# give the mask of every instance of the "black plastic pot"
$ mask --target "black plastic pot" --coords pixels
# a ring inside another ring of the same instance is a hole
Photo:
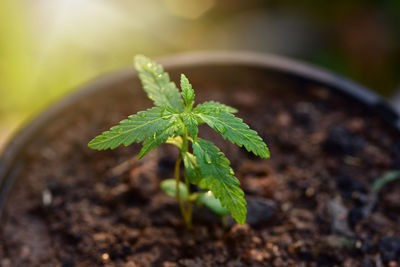
[[[189,69],[193,72],[217,68],[246,68],[258,70],[283,78],[304,81],[323,86],[337,93],[361,103],[387,121],[390,126],[400,132],[400,115],[395,111],[380,97],[366,88],[342,77],[306,64],[276,56],[242,52],[203,52],[197,53],[184,54],[166,58],[159,61],[164,65],[165,69],[173,74],[183,72],[187,73]],[[74,103],[87,99],[108,90],[112,90],[114,85],[124,83],[132,85],[132,81],[137,83],[136,73],[131,69],[105,76],[86,86],[52,106],[19,131],[6,147],[0,158],[0,211],[2,210],[9,192],[19,171],[23,166],[23,162],[20,156],[23,150],[38,134],[54,120],[73,107]],[[127,90],[141,90],[138,86],[134,87]]]

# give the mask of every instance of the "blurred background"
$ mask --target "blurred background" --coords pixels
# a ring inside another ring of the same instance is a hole
[[[105,73],[130,66],[134,55],[139,53],[154,57],[195,50],[239,49],[278,54],[306,61],[344,75],[369,87],[385,97],[391,97],[400,86],[400,0],[344,0],[330,1],[310,0],[306,1],[288,0],[133,0],[0,0],[0,147],[4,145],[11,133],[29,119],[50,104],[92,79]]]

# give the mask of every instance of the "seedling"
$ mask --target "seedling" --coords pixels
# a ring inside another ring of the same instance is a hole
[[[239,118],[233,114],[237,112],[235,108],[213,101],[205,102],[194,107],[194,90],[185,75],[181,74],[181,93],[170,79],[168,73],[164,72],[162,66],[157,64],[146,57],[140,55],[135,57],[134,64],[144,89],[148,96],[155,103],[154,107],[130,116],[109,130],[91,140],[88,145],[92,149],[102,150],[115,148],[122,144],[128,146],[135,142],[144,142],[139,155],[139,160],[149,152],[164,143],[175,145],[180,151],[174,168],[175,178],[162,181],[161,188],[167,194],[177,198],[182,216],[187,227],[191,229],[192,219],[193,203],[204,205],[220,216],[224,216],[229,212],[236,221],[241,224],[245,224],[247,211],[243,192],[239,186],[239,182],[230,166],[230,162],[220,150],[211,142],[198,137],[198,126],[205,123],[224,137],[240,147],[244,146],[247,150],[262,158],[269,158],[270,152],[260,136]],[[183,183],[181,179],[180,168],[182,160],[184,165]],[[191,192],[190,184],[196,185],[200,190],[196,192]]]
[[[400,179],[400,170],[393,170],[385,173],[381,176],[376,179],[372,185],[372,188],[373,192],[377,193],[379,192],[388,184],[399,179]]]

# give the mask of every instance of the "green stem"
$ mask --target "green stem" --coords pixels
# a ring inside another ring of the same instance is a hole
[[[192,217],[193,209],[192,200],[189,198],[187,204],[188,207],[186,215],[187,215],[187,224],[189,229],[191,229],[192,225]],[[188,194],[189,195],[187,196],[191,196],[190,185],[190,184],[187,178],[186,173],[185,174],[185,182]]]
[[[175,175],[176,189],[176,195],[179,205],[181,214],[186,224],[187,219],[186,218],[186,214],[182,199],[181,200],[180,193],[180,186],[179,188],[180,180],[180,166],[182,159],[182,157],[180,153],[176,162],[174,171]]]
[[[189,198],[187,202],[187,206],[186,219],[187,225],[189,229],[192,227],[192,212],[193,214],[192,200]],[[182,151],[181,149],[182,154],[188,152],[188,131],[186,127],[184,127],[183,141],[182,144]],[[186,188],[187,188],[188,196],[191,196],[190,185],[189,181],[185,172],[184,176]]]
[[[221,217],[222,227],[224,231],[226,231],[228,222],[228,215],[225,215]]]

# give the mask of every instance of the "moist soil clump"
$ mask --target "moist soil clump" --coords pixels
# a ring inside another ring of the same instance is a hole
[[[265,266],[331,266],[335,265],[368,266],[395,265],[400,255],[400,220],[399,207],[400,183],[395,181],[378,194],[371,192],[371,185],[381,174],[399,167],[399,134],[358,102],[334,94],[328,89],[298,81],[278,81],[249,73],[236,81],[221,83],[216,75],[207,78],[194,72],[187,74],[196,90],[198,103],[208,100],[219,101],[239,109],[239,115],[264,138],[271,151],[271,160],[258,159],[243,149],[235,147],[205,127],[200,127],[200,135],[215,142],[230,160],[249,203],[248,224],[237,225],[230,218],[226,230],[222,228],[220,219],[204,208],[196,208],[193,230],[185,230],[176,200],[165,195],[158,186],[162,180],[173,176],[173,167],[178,150],[167,144],[138,161],[139,144],[98,153],[89,149],[86,144],[102,130],[107,129],[130,114],[151,106],[142,91],[131,89],[134,85],[139,88],[137,80],[123,81],[112,89],[95,94],[88,100],[77,103],[42,130],[22,153],[17,164],[17,180],[2,214],[0,232],[0,266]]]

